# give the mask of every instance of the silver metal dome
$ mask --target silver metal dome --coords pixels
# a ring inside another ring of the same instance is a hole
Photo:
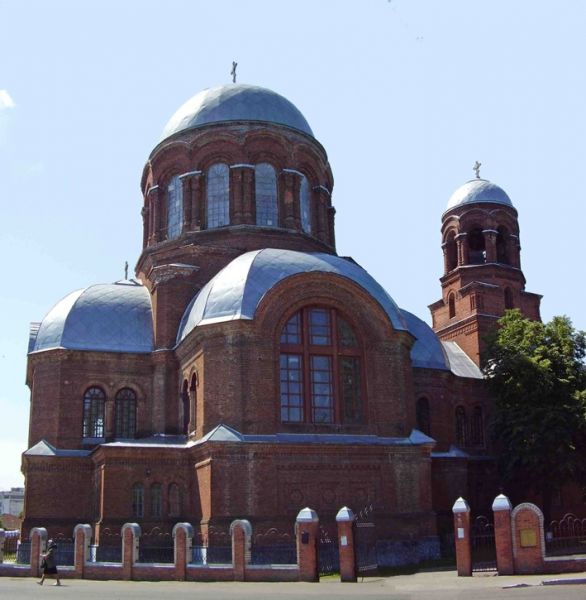
[[[98,284],[71,293],[55,305],[45,317],[36,331],[36,327],[32,325],[29,352],[59,348],[116,352],[147,353],[153,351],[153,326],[150,294],[144,286],[133,280],[124,280],[111,284]]]
[[[400,310],[385,290],[361,267],[346,259],[323,253],[307,253],[288,250],[272,249],[264,249],[246,253],[236,258],[205,285],[189,304],[182,318],[177,337],[177,343],[181,342],[195,327],[206,324],[239,319],[253,319],[257,308],[264,295],[285,278],[301,273],[318,272],[330,273],[348,278],[368,292],[381,306],[387,314],[394,328],[400,330],[408,330]]]
[[[496,203],[514,207],[508,195],[503,189],[487,180],[481,179],[474,179],[467,182],[456,190],[449,199],[446,211],[460,205],[476,203]]]
[[[246,121],[275,123],[296,129],[313,137],[313,132],[301,112],[288,100],[282,96],[270,90],[256,86],[244,84],[229,84],[203,90],[194,96],[179,108],[168,122],[164,129],[161,140],[165,139],[176,133],[214,123],[234,121]]]

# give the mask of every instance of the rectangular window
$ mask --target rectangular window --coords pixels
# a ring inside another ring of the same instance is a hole
[[[144,515],[144,489],[141,484],[136,484],[133,488],[133,502],[132,506],[133,516],[136,518],[142,518]]]
[[[302,359],[301,355],[289,354],[281,354],[280,359],[280,395],[281,417],[281,422],[303,422],[304,418],[303,409],[303,388],[302,365]]]
[[[168,197],[168,201],[167,208],[168,212],[167,219],[168,223],[167,230],[167,235],[168,239],[176,238],[181,234],[183,222],[183,196],[182,181],[177,175],[171,181],[167,189]]]
[[[104,404],[103,400],[94,398],[84,398],[84,405],[83,432],[83,438],[102,438],[104,435]]]
[[[361,410],[361,389],[360,366],[358,357],[341,357],[339,365],[340,369],[341,397],[342,401],[343,419],[344,423],[360,423],[362,419]]]
[[[309,336],[311,345],[315,345],[330,346],[332,343],[330,316],[328,309],[311,309],[309,312]]]
[[[154,484],[151,488],[151,517],[161,517],[162,513],[162,486],[159,484]]]
[[[116,437],[121,438],[134,438],[136,430],[136,402],[133,400],[116,400]]]
[[[313,418],[313,423],[334,423],[333,377],[332,374],[332,358],[329,356],[310,356],[311,393]]]

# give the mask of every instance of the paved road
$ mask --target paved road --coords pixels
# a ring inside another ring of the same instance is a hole
[[[141,582],[65,580],[60,588],[52,586],[52,582],[46,582],[42,588],[29,578],[0,578],[0,599],[5,600],[23,600],[51,598],[57,600],[160,600],[166,597],[173,600],[295,600],[303,598],[312,598],[372,600],[535,600],[584,600],[586,593],[586,585],[541,586],[544,576],[489,577],[457,578],[454,572],[440,572],[382,578],[369,578],[357,584],[344,584],[334,581],[328,581],[317,584],[296,583],[220,583],[164,582]],[[567,579],[586,576],[582,574],[562,576]],[[506,587],[521,584],[529,586],[516,588]]]

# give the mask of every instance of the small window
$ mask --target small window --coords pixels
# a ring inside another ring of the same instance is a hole
[[[463,406],[457,406],[455,413],[456,442],[462,448],[467,446],[467,430],[468,426],[467,421],[466,412]]]
[[[302,230],[307,233],[311,233],[311,192],[308,180],[304,175],[301,180],[300,191],[300,213]]]
[[[169,496],[168,500],[169,504],[169,516],[174,517],[179,517],[183,510],[183,500],[181,490],[178,484],[173,483],[169,485]]]
[[[473,412],[472,416],[471,439],[471,444],[475,446],[484,446],[484,424],[483,411],[481,406],[475,406]]]
[[[178,175],[171,179],[167,189],[167,238],[172,239],[176,238],[182,233],[183,219],[183,195],[182,182]]]
[[[134,518],[142,518],[144,515],[144,489],[143,484],[137,483],[132,486],[132,513]]]
[[[128,388],[124,388],[119,391],[116,396],[115,407],[115,420],[116,424],[115,435],[118,438],[134,438],[136,434],[136,395],[134,391]]]
[[[151,516],[155,518],[160,518],[162,515],[162,488],[161,484],[155,483],[150,487]]]
[[[422,397],[417,400],[416,411],[417,429],[428,436],[431,435],[430,420],[430,408],[428,398]]]
[[[105,394],[102,389],[95,387],[91,387],[84,393],[83,420],[82,436],[85,438],[103,438],[104,436]]]
[[[256,224],[261,225],[274,227],[278,225],[277,182],[275,170],[269,163],[262,163],[255,166],[255,187],[256,209]]]
[[[448,300],[449,308],[449,317],[450,319],[454,317],[455,317],[456,312],[455,303],[455,296],[452,292],[449,296]]]
[[[455,232],[451,231],[446,241],[446,246],[445,250],[446,254],[446,267],[448,272],[454,270],[457,266],[458,261],[457,258],[457,244],[455,238]]]
[[[229,225],[229,166],[220,162],[211,166],[208,172],[207,181],[207,228],[213,228]]]

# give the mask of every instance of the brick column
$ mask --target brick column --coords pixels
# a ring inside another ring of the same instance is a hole
[[[179,581],[184,581],[186,576],[186,566],[191,562],[192,552],[193,526],[189,523],[186,522],[182,523],[177,523],[172,530],[172,534],[174,541],[174,553],[175,575],[175,579]]]
[[[232,561],[235,581],[246,581],[246,568],[250,561],[252,527],[249,521],[243,519],[233,521],[230,527],[230,531],[232,543]]]
[[[492,507],[494,518],[495,550],[496,551],[497,567],[499,575],[513,575],[514,573],[511,512],[512,508],[510,501],[505,495],[501,494],[495,498]]]
[[[230,185],[232,201],[231,200],[230,223],[235,225],[245,223],[253,224],[253,204],[254,192],[253,188],[254,184],[254,165],[248,164],[239,164],[230,166],[230,172],[231,178]]]
[[[300,230],[301,226],[299,206],[300,183],[302,174],[292,169],[283,169],[282,173],[283,181],[283,193],[281,205],[283,209],[281,222],[284,227],[290,229]]]
[[[458,266],[464,265],[468,264],[469,260],[468,246],[466,242],[467,233],[458,233],[455,237],[457,248],[457,262]]]
[[[47,540],[48,537],[46,528],[40,527],[34,527],[31,531],[29,537],[31,543],[30,564],[30,571],[32,576],[35,577],[39,576],[40,556],[46,550]]]
[[[88,524],[78,524],[74,529],[74,570],[76,578],[83,579],[84,575],[85,564],[89,561],[89,549],[92,536],[92,527]]]
[[[472,571],[471,542],[470,509],[466,501],[460,497],[453,506],[455,542],[457,568],[458,576],[472,576]]]
[[[313,189],[317,195],[317,200],[316,204],[317,210],[317,238],[321,241],[329,243],[328,235],[329,231],[328,222],[328,209],[330,198],[329,191],[324,186],[320,185]]]
[[[338,530],[339,556],[340,560],[340,577],[342,582],[357,582],[354,537],[354,526],[355,516],[352,510],[347,507],[343,507],[337,512],[336,519]]]
[[[536,574],[543,573],[545,564],[545,550],[543,514],[537,506],[531,503],[524,503],[517,506],[512,512],[511,518],[512,524],[513,551],[514,569],[516,574]]]
[[[309,582],[319,582],[318,563],[318,553],[317,544],[319,532],[319,519],[316,512],[309,508],[304,508],[298,514],[296,520],[296,530],[297,552],[299,571],[299,580]]]
[[[127,523],[123,525],[121,532],[122,540],[122,556],[123,578],[125,580],[132,580],[134,564],[138,561],[139,551],[139,544],[141,532],[140,526],[136,523]]]
[[[3,563],[4,553],[5,533],[5,529],[0,529],[0,564],[2,564]]]

